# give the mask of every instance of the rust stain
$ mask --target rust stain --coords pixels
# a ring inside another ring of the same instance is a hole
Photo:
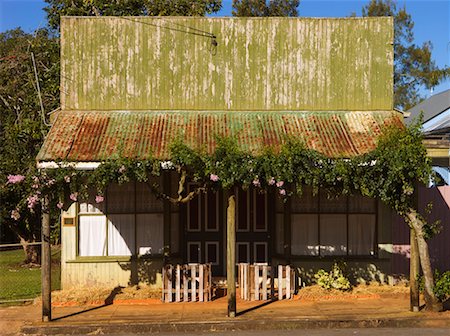
[[[403,127],[401,116],[390,111],[360,112],[284,112],[280,111],[272,112],[267,111],[242,113],[207,111],[136,112],[112,111],[63,111],[56,120],[37,157],[38,161],[64,160],[75,161],[99,161],[120,155],[135,158],[145,159],[151,156],[161,159],[170,159],[170,145],[176,138],[180,138],[187,145],[197,149],[203,149],[210,153],[216,148],[216,136],[229,136],[235,138],[242,149],[255,155],[266,146],[271,146],[278,150],[288,136],[303,139],[307,147],[318,151],[330,157],[351,157],[369,152],[375,148],[377,140],[386,126]],[[365,125],[355,129],[354,124]]]

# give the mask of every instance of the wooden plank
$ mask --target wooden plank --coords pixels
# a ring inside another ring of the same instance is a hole
[[[204,266],[205,265],[201,264],[199,266],[199,300],[200,302],[204,302]]]
[[[172,302],[173,298],[172,298],[173,274],[173,267],[174,266],[170,265],[167,268],[168,273],[167,280],[167,297],[168,301],[165,302]]]
[[[243,273],[244,279],[243,283],[244,289],[244,300],[249,300],[249,285],[248,287],[249,266],[248,264],[244,264],[243,267]]]
[[[209,264],[208,269],[208,273],[209,275],[208,280],[209,286],[208,284],[209,300],[210,302],[212,299],[212,292],[211,294],[212,288],[212,279],[211,268],[211,264]]]
[[[291,285],[290,280],[291,282],[291,276],[290,267],[288,264],[286,267],[285,265],[286,275],[285,273],[286,279],[286,299],[290,299],[291,297]]]
[[[187,265],[183,265],[182,269],[183,273],[183,300],[184,302],[188,302],[189,301],[188,292],[188,267]]]
[[[255,265],[254,268],[255,269],[254,274],[254,280],[253,278],[255,289],[254,296],[255,300],[259,300],[260,299],[259,292],[259,265]]]
[[[267,279],[268,267],[269,266],[265,265],[261,267],[263,268],[262,272],[262,300],[267,300]]]
[[[175,294],[176,298],[176,302],[180,302],[181,300],[181,278],[180,280],[181,272],[181,267],[178,263],[178,265],[176,265],[176,292]]]
[[[283,267],[282,265],[278,265],[278,300],[282,300],[283,298],[282,284],[283,284],[282,280],[283,276]]]
[[[254,294],[255,289],[254,288],[254,267],[253,265],[249,265],[249,274],[248,278],[249,288],[249,300],[253,300],[255,299]]]
[[[275,300],[275,288],[274,284],[275,278],[275,267],[276,266],[272,265],[270,267],[270,294],[271,300]]]
[[[244,298],[243,285],[243,267],[242,263],[239,263],[238,266],[238,282],[240,294],[240,298],[242,299]]]
[[[196,292],[196,265],[191,265],[191,302],[196,302],[197,297]]]

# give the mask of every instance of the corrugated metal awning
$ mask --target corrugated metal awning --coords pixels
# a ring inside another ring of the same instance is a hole
[[[402,115],[392,111],[364,111],[314,112],[304,111],[300,112],[282,111],[259,112],[253,111],[244,112],[228,111],[219,112],[203,111],[60,111],[37,157],[37,161],[56,161],[60,160],[81,162],[102,161],[116,155],[143,159],[152,157],[162,159],[170,159],[169,145],[179,137],[191,148],[204,148],[210,153],[214,151],[216,136],[229,136],[236,139],[241,148],[254,154],[267,146],[278,147],[283,144],[287,136],[294,136],[303,139],[308,147],[331,157],[351,157],[369,152],[375,148],[377,139],[385,125],[393,124],[402,127]]]

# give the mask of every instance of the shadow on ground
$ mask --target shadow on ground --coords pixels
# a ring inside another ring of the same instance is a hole
[[[81,310],[81,311],[62,316],[55,318],[51,319],[54,321],[61,320],[70,317],[82,314],[88,312],[96,310],[107,306],[112,305],[115,297],[122,292],[122,288],[124,288],[120,286],[116,286],[118,287],[115,287],[104,301],[104,304],[100,305],[101,306],[94,307],[87,309]]]

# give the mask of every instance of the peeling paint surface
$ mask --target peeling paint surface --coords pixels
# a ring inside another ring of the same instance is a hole
[[[102,161],[117,155],[143,159],[153,157],[161,159],[170,159],[169,147],[177,138],[193,148],[203,149],[210,153],[214,152],[216,136],[230,136],[236,139],[243,150],[256,154],[267,146],[278,148],[283,144],[288,136],[294,136],[302,139],[309,148],[316,150],[330,157],[351,157],[365,153],[375,149],[377,139],[382,133],[385,126],[394,124],[403,127],[401,114],[390,111],[327,111],[319,112],[307,111],[299,112],[271,111],[243,111],[238,113],[227,111],[79,111],[61,111],[51,129],[37,158],[40,161],[66,160],[71,161]]]
[[[393,23],[391,18],[310,19],[306,18],[214,18],[164,17],[63,17],[61,24],[61,101],[63,110],[218,110],[253,111],[305,110],[310,111],[391,110],[393,105]],[[212,44],[214,34],[217,47]]]

